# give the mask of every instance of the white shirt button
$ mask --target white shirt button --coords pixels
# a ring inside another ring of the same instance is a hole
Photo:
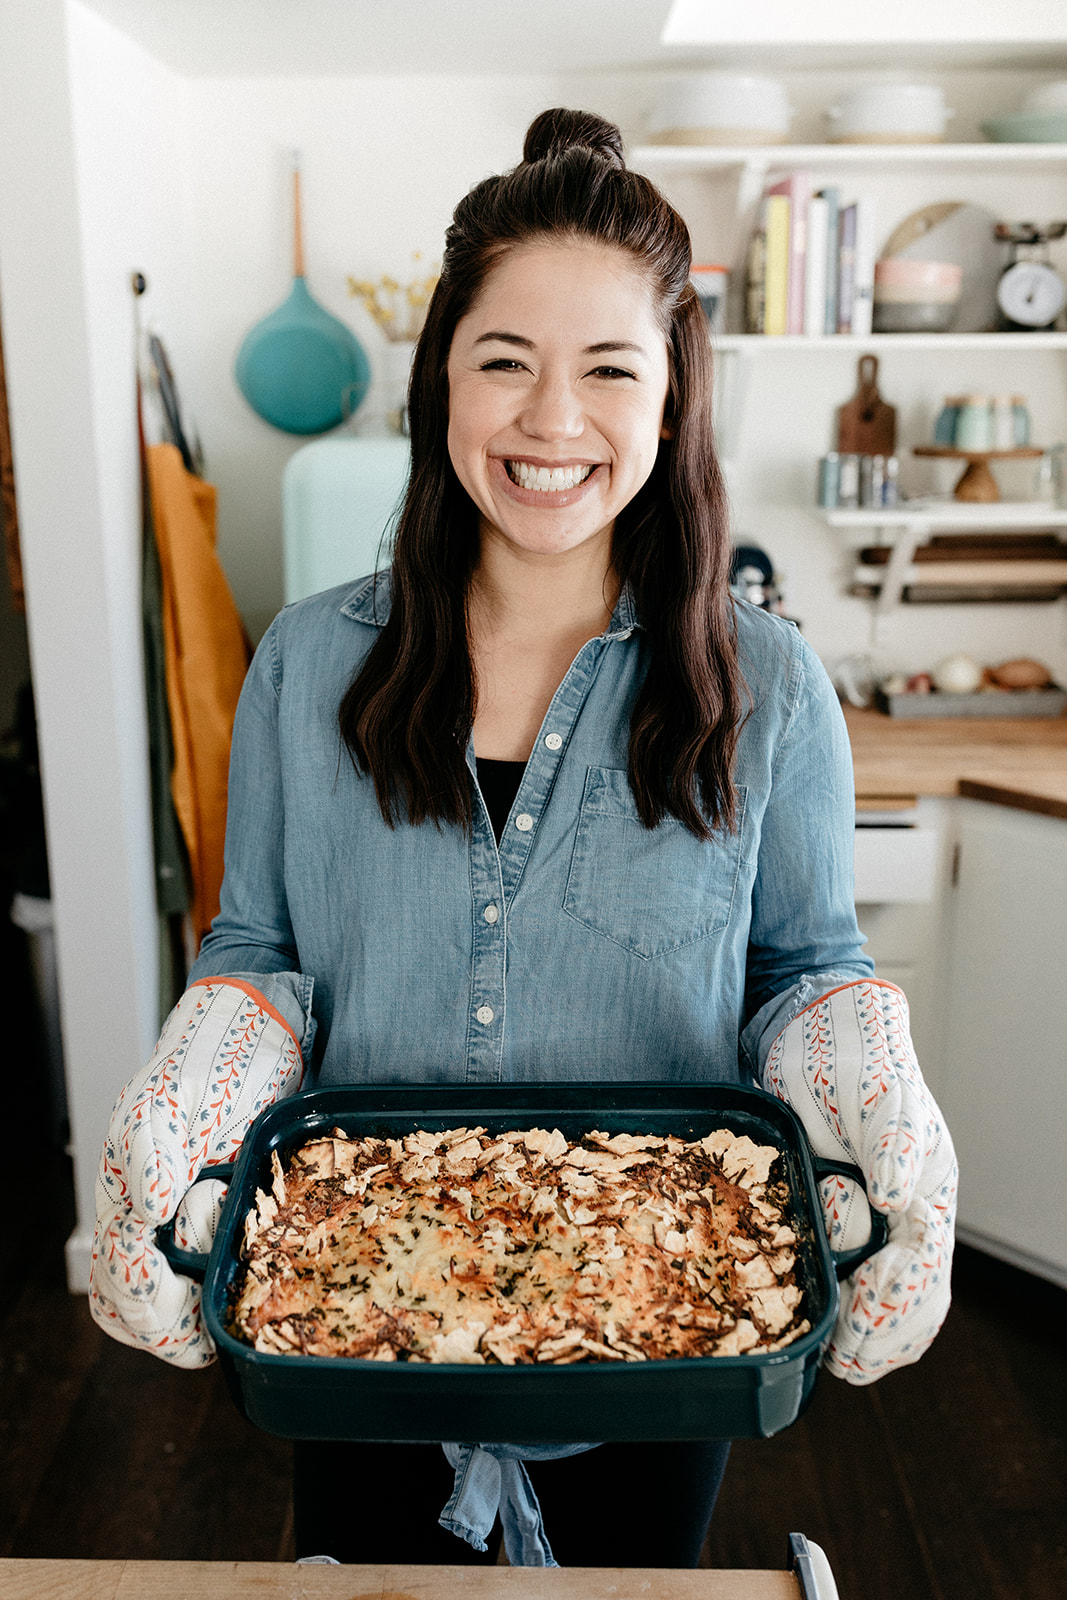
[[[528,832],[534,827],[534,821],[532,816],[526,813],[520,813],[515,820],[515,825],[518,830],[522,832]]]
[[[479,1022],[484,1025],[490,1024],[494,1019],[494,1012],[492,1008],[486,1005],[479,1007],[476,1013],[476,1017]]]
[[[553,751],[559,750],[562,746],[563,740],[561,735],[557,733],[550,733],[545,736],[544,743],[547,748]]]
[[[483,914],[485,920],[488,924],[493,925],[498,921],[499,915],[498,907],[494,904],[490,903],[485,908]]]

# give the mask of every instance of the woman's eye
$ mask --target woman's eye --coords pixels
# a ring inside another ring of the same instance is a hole
[[[510,358],[496,358],[482,364],[479,370],[488,371],[517,372],[523,370],[522,363]]]
[[[602,366],[593,370],[592,376],[610,379],[635,379],[636,375],[632,371],[612,366]]]

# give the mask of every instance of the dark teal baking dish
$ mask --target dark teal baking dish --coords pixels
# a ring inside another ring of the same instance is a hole
[[[839,1305],[837,1282],[885,1240],[885,1219],[873,1212],[874,1230],[866,1246],[835,1258],[826,1244],[817,1181],[834,1172],[863,1181],[856,1167],[812,1157],[801,1123],[789,1107],[759,1090],[736,1086],[635,1085],[630,1083],[336,1088],[296,1096],[270,1107],[251,1125],[233,1169],[223,1216],[209,1257],[193,1256],[161,1237],[161,1245],[176,1268],[203,1277],[204,1318],[238,1407],[251,1422],[270,1433],[291,1439],[504,1442],[678,1440],[771,1436],[795,1421],[810,1396]],[[483,1125],[491,1134],[540,1125],[575,1139],[590,1129],[699,1138],[720,1127],[779,1147],[799,1243],[797,1269],[812,1330],[781,1351],[729,1357],[530,1366],[429,1364],[259,1353],[226,1330],[241,1264],[242,1223],[259,1187],[269,1188],[271,1152],[279,1156],[336,1126],[353,1136],[401,1136],[418,1127],[433,1131],[460,1125]],[[202,1179],[231,1171],[217,1168],[201,1173]]]

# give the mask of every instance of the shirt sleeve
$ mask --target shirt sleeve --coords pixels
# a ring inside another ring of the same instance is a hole
[[[188,978],[190,982],[206,977],[300,972],[299,954],[290,916],[284,876],[285,823],[279,735],[279,702],[281,683],[281,663],[277,619],[260,643],[243,686],[235,718],[229,770],[225,862],[220,908]]]
[[[772,762],[770,798],[762,820],[747,959],[745,1016],[748,1022],[781,997],[803,983],[807,992],[821,993],[841,982],[870,976],[874,970],[856,922],[854,895],[854,781],[849,740],[840,705],[820,660],[798,635],[791,678],[788,716]]]

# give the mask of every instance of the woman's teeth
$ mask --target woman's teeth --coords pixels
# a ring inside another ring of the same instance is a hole
[[[573,489],[583,483],[594,469],[593,464],[550,468],[543,466],[537,467],[522,461],[507,461],[507,470],[512,480],[525,489],[549,492],[558,492]]]

